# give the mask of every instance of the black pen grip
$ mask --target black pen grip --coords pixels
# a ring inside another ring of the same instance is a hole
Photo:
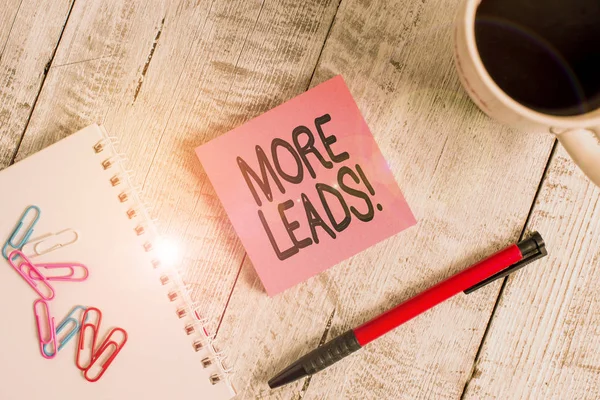
[[[355,335],[354,331],[350,330],[311,352],[303,357],[302,363],[305,370],[308,375],[314,374],[332,365],[347,356],[355,352],[361,348]]]

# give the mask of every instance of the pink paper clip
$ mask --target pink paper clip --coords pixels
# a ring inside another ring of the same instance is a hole
[[[89,307],[83,314],[81,319],[78,346],[76,353],[76,364],[77,368],[83,371],[87,370],[94,360],[95,349],[102,318],[102,314],[100,310],[94,307]],[[93,333],[91,344],[87,349],[86,346],[86,332],[88,328],[92,329],[92,335]],[[87,322],[89,312],[93,312],[97,314],[97,318],[96,322]],[[86,364],[82,366],[81,357],[81,353],[87,353]]]
[[[66,281],[79,282],[84,281],[88,278],[89,274],[88,268],[85,265],[77,263],[54,263],[52,264],[36,264],[36,267],[40,270],[45,270],[44,277],[49,281]],[[34,280],[39,280],[39,278],[30,268],[29,273],[29,277]],[[78,269],[81,271],[81,276],[75,276]],[[62,271],[66,271],[61,274]],[[58,273],[54,272],[58,271]]]
[[[110,365],[126,343],[128,338],[127,332],[121,328],[115,328],[110,331],[106,338],[99,348],[94,354],[92,362],[85,371],[84,374],[85,379],[91,382],[96,382],[102,377]],[[120,343],[112,339],[112,337],[115,332],[120,332],[123,338]],[[89,376],[91,372],[93,376]]]
[[[51,300],[54,298],[55,294],[53,287],[49,284],[48,279],[45,278],[31,261],[19,250],[15,250],[9,254],[8,260],[10,264],[23,278],[42,299],[47,300]],[[36,279],[32,279],[30,276],[32,273],[36,275]],[[14,261],[20,259],[22,260],[17,264]],[[38,288],[39,283],[42,289]]]
[[[44,299],[39,299],[34,302],[34,312],[38,333],[39,343],[40,347],[40,351],[43,357],[47,359],[51,359],[55,357],[57,353],[57,347],[54,317],[51,317],[48,303]],[[42,323],[40,320],[40,313],[38,313],[38,304],[42,304],[44,306],[46,315],[45,325],[48,330],[47,334],[50,338],[45,338],[42,332]],[[44,346],[48,345],[51,344],[53,348],[53,352],[51,354],[47,354],[44,350]]]

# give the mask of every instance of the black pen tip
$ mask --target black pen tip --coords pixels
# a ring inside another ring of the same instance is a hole
[[[283,370],[278,374],[267,382],[271,389],[274,389],[295,381],[304,377],[308,375],[305,370],[302,364],[296,362]]]

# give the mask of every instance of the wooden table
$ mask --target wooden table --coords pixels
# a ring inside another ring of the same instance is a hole
[[[144,0],[105,1],[77,0],[5,0],[0,12],[0,170],[93,122],[103,123],[119,140],[165,234],[182,241],[185,276],[236,372],[233,379],[242,399],[517,399],[599,399],[600,395],[600,191],[585,179],[550,135],[539,132],[518,132],[490,120],[472,104],[459,84],[452,57],[452,30],[457,0],[282,0],[278,1]],[[272,299],[266,295],[192,149],[337,74],[343,74],[420,224]],[[544,233],[551,255],[546,260],[471,295],[461,295],[409,323],[324,373],[273,392],[265,386],[268,378],[299,355],[534,230]]]

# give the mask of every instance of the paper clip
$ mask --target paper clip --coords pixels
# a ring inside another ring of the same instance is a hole
[[[88,278],[89,274],[88,268],[84,265],[79,263],[54,263],[50,264],[36,264],[36,266],[40,271],[44,270],[49,272],[42,275],[49,281],[66,281],[79,282],[84,281]],[[34,280],[39,280],[38,276],[29,269],[29,277]],[[55,271],[58,270],[66,270],[63,274],[58,274],[50,273],[50,271]],[[82,271],[82,276],[75,277],[77,269]]]
[[[8,257],[9,264],[18,272],[40,297],[45,300],[51,300],[54,298],[55,294],[53,287],[49,284],[48,279],[45,278],[31,261],[19,250],[14,250]],[[17,266],[15,263],[15,259],[22,258],[22,260]],[[45,289],[44,292],[38,287],[38,282]],[[33,279],[29,276],[33,273],[37,279]],[[25,271],[25,267],[28,269]]]
[[[60,248],[68,246],[78,241],[79,237],[78,232],[72,229],[66,229],[56,233],[52,233],[30,240],[23,246],[22,251],[31,258],[49,253]]]
[[[58,348],[56,352],[60,351],[79,331],[81,326],[79,320],[71,316],[79,309],[86,311],[87,307],[81,306],[75,306],[71,311],[65,318],[58,326],[55,333],[57,337],[67,325],[67,324],[72,323],[74,327],[62,338],[57,340],[58,344]],[[42,348],[43,353],[48,356],[50,355],[46,348],[47,344],[45,344]]]
[[[77,368],[83,371],[87,370],[94,360],[95,349],[98,335],[98,331],[100,327],[102,318],[102,314],[100,310],[94,307],[89,307],[83,314],[81,320],[78,345],[76,356],[76,364]],[[93,332],[92,342],[90,348],[85,349],[86,340],[85,337],[87,328],[91,328]],[[98,315],[96,323],[87,323],[88,313],[94,312]],[[80,355],[85,351],[88,355],[89,362],[85,366],[80,363]]]
[[[124,346],[128,338],[127,332],[121,328],[115,328],[110,331],[106,338],[95,354],[91,363],[84,373],[84,378],[90,382],[97,382],[104,374],[115,358]],[[120,344],[113,340],[111,338],[115,332],[121,332],[123,336],[123,340]],[[90,372],[94,373],[98,371],[96,375],[89,376]]]
[[[34,302],[34,313],[36,321],[38,331],[38,335],[41,353],[43,357],[47,359],[51,359],[55,357],[57,352],[56,341],[56,335],[55,328],[54,317],[51,317],[49,308],[48,304],[45,300],[39,299]],[[45,323],[48,330],[48,334],[50,337],[46,339],[42,332],[42,325],[40,320],[40,316],[37,310],[37,304],[43,304],[45,308],[46,314],[46,319]],[[51,354],[46,353],[45,346],[51,344],[54,348],[54,352]]]
[[[36,206],[27,207],[8,240],[4,245],[2,249],[2,254],[6,260],[9,258],[8,253],[9,248],[16,250],[21,250],[24,245],[25,245],[32,234],[35,226],[40,218],[41,212],[40,208]],[[15,241],[16,237],[22,229],[25,220],[29,214],[33,210],[37,213],[33,220],[28,227],[24,232],[22,237],[17,244]]]

